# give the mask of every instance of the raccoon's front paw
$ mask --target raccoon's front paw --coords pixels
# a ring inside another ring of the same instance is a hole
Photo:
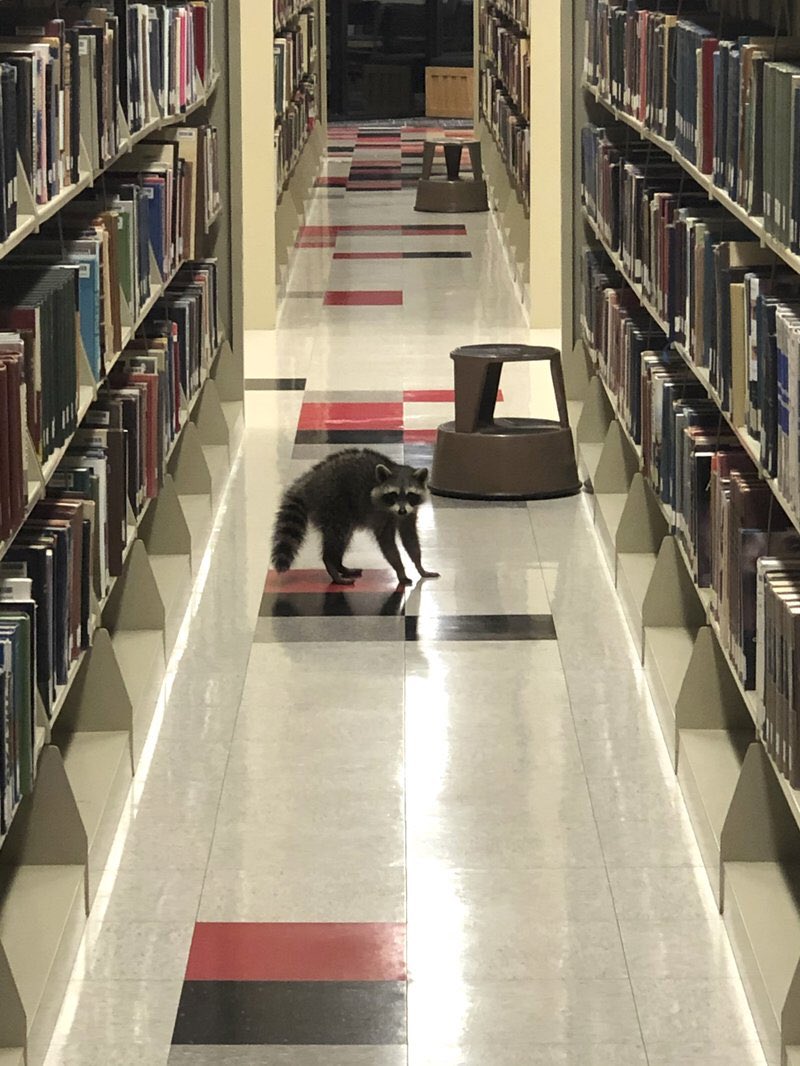
[[[331,584],[339,586],[353,586],[355,583],[355,578],[349,577],[342,575],[340,575],[335,578],[333,578]]]
[[[407,575],[398,576],[398,586],[411,586],[413,583],[412,579],[406,576]]]
[[[423,578],[428,578],[432,579],[437,578],[441,576],[439,572],[435,572],[426,570],[420,570],[420,576]]]

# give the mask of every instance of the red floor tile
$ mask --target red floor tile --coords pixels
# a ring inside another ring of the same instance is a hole
[[[437,438],[437,428],[430,429],[405,429],[403,435],[403,439],[405,443],[435,442]]]
[[[398,430],[403,428],[403,409],[401,403],[303,403],[301,408],[297,430],[326,429],[375,429]]]
[[[344,291],[330,290],[325,295],[324,306],[401,306],[403,302],[403,292],[398,290],[384,290],[364,291],[360,290]]]
[[[299,239],[296,243],[295,247],[300,248],[334,248],[336,245],[336,241],[334,237],[333,239],[323,239],[319,240],[307,239]]]
[[[346,923],[198,923],[195,927],[186,973],[186,981],[404,981],[406,977],[405,950],[405,926],[400,924]]]
[[[324,570],[314,570],[294,569],[282,574],[270,570],[267,576],[264,589],[264,593],[287,594],[310,594],[329,593],[332,589],[331,579]],[[397,577],[388,569],[383,570],[366,570],[360,578],[356,579],[355,585],[347,587],[347,594],[368,593],[390,593],[397,588]]]

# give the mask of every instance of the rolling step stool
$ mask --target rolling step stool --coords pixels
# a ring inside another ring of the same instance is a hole
[[[569,425],[560,353],[554,348],[499,344],[462,346],[453,351],[455,395],[455,420],[439,425],[430,481],[431,491],[436,495],[468,499],[499,500],[541,499],[573,495],[580,490],[571,429]],[[559,417],[558,421],[528,418],[494,418],[494,412],[503,363],[549,361]]]
[[[457,139],[433,136],[426,138],[423,148],[423,158],[421,175],[417,185],[415,211],[455,213],[488,211],[487,189],[482,170],[480,143],[478,139]],[[446,178],[431,176],[437,146],[443,147],[446,167]],[[468,150],[472,168],[472,177],[463,179],[459,176],[463,148]]]

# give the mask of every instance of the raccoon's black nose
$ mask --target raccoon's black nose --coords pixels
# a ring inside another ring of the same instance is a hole
[[[399,510],[399,514],[404,515],[408,513],[406,507],[401,507],[397,510]]]

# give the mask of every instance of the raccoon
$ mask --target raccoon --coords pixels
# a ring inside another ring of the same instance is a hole
[[[322,556],[325,567],[334,584],[352,585],[363,571],[344,566],[343,558],[356,529],[370,529],[385,558],[395,571],[400,585],[412,584],[407,576],[395,538],[397,534],[421,577],[439,577],[437,573],[423,569],[416,525],[416,511],[428,496],[428,471],[398,464],[380,453],[367,449],[348,449],[329,456],[295,481],[286,491],[275,519],[272,547],[272,564],[279,573],[289,569],[302,545],[310,522],[322,533]]]

